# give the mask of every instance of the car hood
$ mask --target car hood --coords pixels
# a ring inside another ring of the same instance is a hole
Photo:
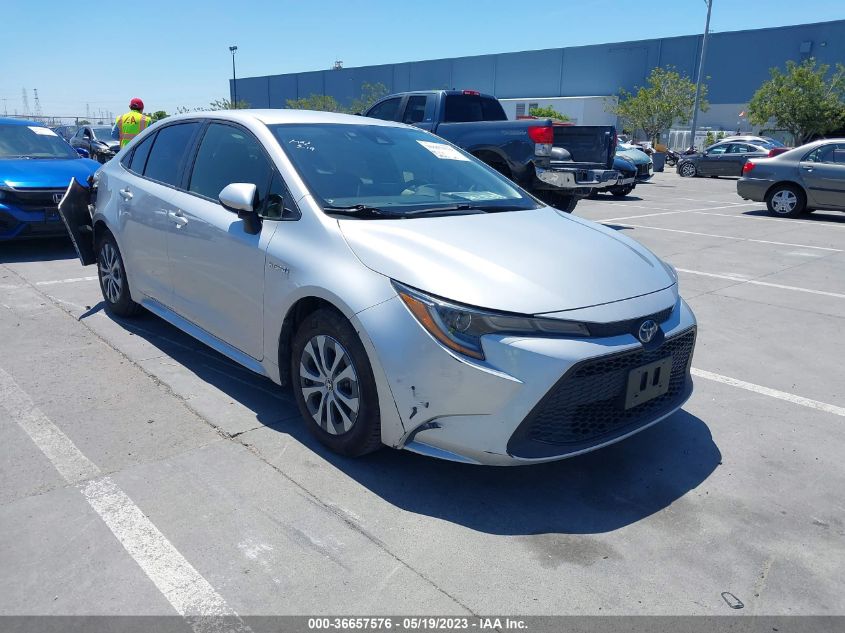
[[[342,233],[356,256],[369,268],[405,284],[446,299],[487,309],[526,314],[557,312],[615,302],[656,292],[674,285],[675,280],[656,256],[639,244],[611,229],[544,206],[535,210],[400,220],[338,220]]]
[[[616,156],[621,156],[631,161],[636,165],[643,164],[647,164],[651,162],[651,158],[646,153],[636,149],[618,149],[616,152]]]
[[[101,166],[97,161],[81,158],[76,159],[0,159],[0,184],[16,188],[32,188],[63,189],[68,186],[72,176],[82,183]]]

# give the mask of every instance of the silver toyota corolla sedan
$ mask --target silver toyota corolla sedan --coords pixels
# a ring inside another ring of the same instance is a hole
[[[87,200],[88,191],[73,185],[60,206],[84,263],[97,263],[106,308],[118,316],[130,316],[143,307],[251,370],[292,387],[306,423],[324,444],[345,455],[361,455],[384,445],[469,463],[506,465],[557,460],[613,443],[656,423],[680,408],[692,391],[690,367],[696,335],[696,319],[679,294],[675,271],[638,243],[611,229],[549,208],[462,150],[418,128],[354,116],[291,110],[209,112],[173,117],[148,129],[97,173],[95,200]]]

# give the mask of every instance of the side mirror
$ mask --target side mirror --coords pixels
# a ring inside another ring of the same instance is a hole
[[[90,158],[90,154],[87,150],[83,148],[77,147],[75,149],[78,154],[79,155],[84,158]]]
[[[256,234],[260,231],[261,225],[261,221],[254,207],[254,203],[257,192],[257,188],[255,184],[249,183],[231,183],[224,188],[220,193],[218,198],[222,206],[228,210],[237,213],[238,217],[244,221],[244,231],[250,234]]]

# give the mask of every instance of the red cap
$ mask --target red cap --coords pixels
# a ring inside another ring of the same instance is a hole
[[[132,98],[129,105],[130,109],[134,109],[140,111],[144,111],[144,105],[143,101],[139,98]]]

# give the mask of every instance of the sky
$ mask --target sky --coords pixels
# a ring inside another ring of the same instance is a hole
[[[238,77],[327,69],[340,59],[346,67],[694,34],[702,32],[707,8],[704,0],[561,0],[537,3],[493,0],[428,0],[416,3],[386,2],[380,0],[258,1],[140,0],[132,4],[91,2],[84,9],[69,11],[67,0],[40,0],[32,5],[21,0],[6,0],[2,9],[3,35],[0,39],[0,115],[23,112],[22,89],[27,89],[30,108],[34,108],[33,89],[37,89],[44,115],[71,116],[102,111],[124,112],[131,97],[143,98],[147,111],[203,106],[216,99],[227,97],[233,65],[229,45],[238,45],[235,62]],[[713,0],[711,31],[717,32],[845,19],[845,0]],[[121,13],[118,7],[137,7]]]

